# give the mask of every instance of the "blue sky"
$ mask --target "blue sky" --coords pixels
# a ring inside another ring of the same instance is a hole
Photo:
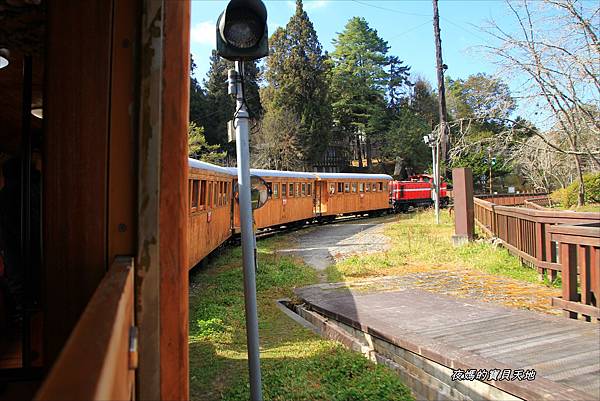
[[[392,0],[381,1],[371,0],[304,0],[304,7],[313,23],[324,49],[329,51],[333,49],[332,41],[344,28],[347,21],[354,16],[364,17],[368,22],[391,47],[390,54],[399,56],[411,69],[412,76],[419,75],[424,77],[436,87],[435,52],[432,21],[433,13],[431,0],[406,1]],[[476,47],[486,43],[486,35],[476,28],[492,17],[497,21],[510,26],[509,10],[503,0],[481,0],[477,1],[441,0],[439,5],[442,42],[444,62],[448,67],[446,74],[454,78],[465,78],[471,74],[482,72],[493,74],[496,69]],[[198,68],[195,75],[203,80],[209,67],[209,56],[215,41],[215,24],[219,14],[225,7],[228,1],[216,0],[197,0],[192,2],[191,50]],[[270,35],[279,26],[285,26],[295,9],[295,1],[279,0],[263,0],[267,8]],[[509,80],[509,86],[517,85]]]

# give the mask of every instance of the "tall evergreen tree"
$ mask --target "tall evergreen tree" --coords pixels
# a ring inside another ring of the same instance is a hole
[[[235,111],[235,99],[227,93],[227,71],[235,67],[233,62],[223,59],[213,50],[210,58],[211,64],[204,83],[204,96],[201,112],[191,113],[190,117],[196,124],[203,127],[206,139],[209,144],[217,144],[226,147],[227,141],[227,122],[232,119]],[[262,107],[258,87],[258,69],[255,62],[245,62],[244,88],[246,100],[249,107],[250,117],[258,119],[262,113]]]
[[[375,123],[379,124],[385,103],[386,90],[390,82],[388,73],[385,68],[390,64],[387,54],[389,47],[386,41],[379,37],[377,31],[369,26],[366,20],[360,17],[353,17],[346,25],[344,30],[333,42],[335,49],[332,54],[333,68],[331,74],[332,89],[335,100],[333,104],[334,118],[341,132],[345,134],[347,139],[356,141],[357,157],[362,168],[362,137],[366,140],[367,165],[371,167],[371,137],[369,133],[373,131]]]
[[[267,59],[265,77],[269,87],[264,92],[265,102],[271,103],[268,109],[275,113],[280,109],[287,109],[294,113],[300,124],[297,141],[304,161],[308,163],[318,161],[328,145],[331,128],[331,110],[327,77],[326,55],[324,55],[314,27],[303,7],[302,0],[296,0],[296,11],[284,29],[280,28],[273,34],[270,40],[270,57]]]

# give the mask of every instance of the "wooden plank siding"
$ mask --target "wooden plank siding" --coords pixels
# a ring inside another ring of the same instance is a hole
[[[278,186],[277,196],[274,191],[271,197],[263,207],[254,211],[254,215],[255,223],[257,228],[264,228],[286,224],[292,222],[314,219],[313,207],[314,203],[314,180],[302,178],[290,178],[261,176],[265,181],[271,184],[271,188]],[[236,204],[234,223],[235,227],[239,229],[239,211]],[[284,196],[283,187],[285,184],[287,188]],[[290,188],[293,188],[293,194],[290,193]],[[310,195],[308,190],[310,185]]]
[[[232,176],[195,168],[189,169],[187,209],[189,213],[188,226],[189,244],[188,267],[193,267],[230,237],[232,232],[231,228],[232,186]]]
[[[389,208],[389,182],[380,180],[333,179],[335,180],[324,180],[320,181],[326,190],[326,194],[322,194],[323,197],[327,196],[327,208],[321,215],[330,216],[349,213],[380,210]],[[366,185],[370,186],[369,191],[366,191]],[[344,192],[340,192],[340,183]],[[361,192],[361,183],[364,189]],[[375,191],[372,190],[375,186]]]

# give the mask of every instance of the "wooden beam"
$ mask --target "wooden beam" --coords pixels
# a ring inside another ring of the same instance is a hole
[[[162,94],[162,125],[160,209],[160,313],[161,317],[160,334],[160,374],[161,378],[160,399],[167,400],[189,400],[188,325],[188,269],[187,230],[188,204],[187,200],[188,170],[188,146],[187,133],[189,121],[190,55],[189,42],[190,6],[188,1],[165,1],[164,22],[163,87]]]

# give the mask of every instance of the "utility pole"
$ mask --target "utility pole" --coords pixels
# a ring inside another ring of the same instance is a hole
[[[448,151],[447,122],[446,118],[447,114],[445,94],[444,71],[448,67],[443,63],[440,30],[439,23],[438,0],[433,0],[433,18],[436,54],[437,75],[438,85],[438,101],[440,122],[439,127],[440,132],[438,142],[441,148],[441,156],[438,151],[438,159],[441,157],[443,161],[447,162]],[[445,162],[443,174],[445,177],[445,167],[447,164]]]
[[[433,174],[432,191],[432,199],[434,203],[435,214],[435,218],[436,224],[440,224],[440,213],[439,190],[440,185],[439,180],[440,175],[439,172],[439,137],[434,136],[432,133],[423,137],[424,142],[427,146],[431,147],[432,153],[432,170]]]

